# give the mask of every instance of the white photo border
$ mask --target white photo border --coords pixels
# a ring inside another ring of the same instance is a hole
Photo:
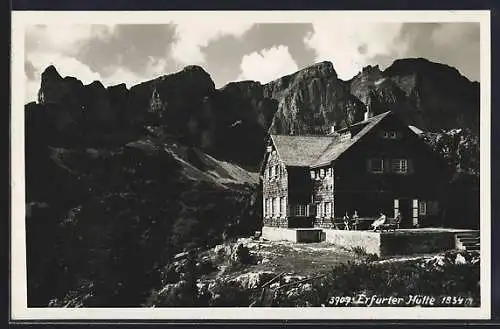
[[[470,320],[491,318],[491,200],[490,167],[491,91],[491,44],[490,11],[486,10],[457,11],[233,11],[56,11],[12,11],[11,16],[12,29],[11,86],[11,230],[10,263],[11,287],[11,320],[200,320],[337,320],[392,319],[407,320]],[[480,218],[481,262],[480,277],[481,305],[477,308],[406,308],[402,307],[360,308],[164,308],[27,308],[27,287],[25,230],[24,113],[26,81],[24,71],[24,36],[25,26],[39,24],[124,24],[167,24],[174,18],[192,20],[194,25],[201,20],[212,19],[216,20],[222,16],[227,25],[228,20],[239,22],[246,20],[257,23],[287,22],[306,23],[313,17],[345,21],[353,25],[357,21],[372,22],[480,22],[480,144]]]

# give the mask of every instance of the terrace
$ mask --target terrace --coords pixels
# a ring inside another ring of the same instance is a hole
[[[368,253],[375,254],[379,256],[421,254],[440,252],[460,248],[462,236],[466,235],[469,240],[473,235],[477,242],[475,246],[479,247],[479,232],[473,230],[441,228],[421,228],[399,229],[384,231],[360,230],[351,230],[330,228],[291,228],[263,227],[262,232],[262,238],[266,240],[275,241],[283,241],[283,240],[302,243],[307,242],[318,242],[325,241],[333,245],[351,250],[355,248],[362,248]]]

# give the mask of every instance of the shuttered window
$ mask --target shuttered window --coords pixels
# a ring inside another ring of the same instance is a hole
[[[402,174],[407,173],[408,173],[408,160],[406,159],[395,159],[393,160],[392,161],[392,168],[393,172]]]
[[[427,202],[425,201],[419,200],[419,215],[427,215]]]

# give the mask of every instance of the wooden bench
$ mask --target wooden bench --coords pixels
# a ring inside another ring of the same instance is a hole
[[[335,218],[333,219],[332,220],[332,225],[334,229],[343,230],[351,230],[356,229],[354,221],[350,220],[346,223],[342,218]]]
[[[377,230],[382,232],[383,231],[394,231],[400,227],[401,219],[400,217],[395,217],[397,218],[387,218],[386,223],[383,224],[379,226]]]

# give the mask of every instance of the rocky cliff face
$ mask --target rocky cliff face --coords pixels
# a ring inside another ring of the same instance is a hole
[[[397,60],[383,72],[377,67],[366,67],[350,81],[350,87],[351,93],[361,100],[368,108],[372,112],[376,114],[387,109],[397,112],[410,124],[417,126],[424,130],[437,131],[442,129],[463,128],[469,128],[477,133],[479,128],[479,83],[470,81],[459,73],[456,69],[442,64],[434,63],[422,58]]]
[[[340,128],[363,119],[366,113],[371,116],[392,109],[409,123],[425,130],[436,131],[442,129],[467,128],[477,132],[479,120],[479,85],[466,79],[456,69],[422,59],[405,59],[396,61],[383,72],[378,66],[367,66],[350,81],[343,81],[338,78],[332,62],[321,62],[266,84],[253,81],[232,82],[220,89],[216,89],[210,75],[198,66],[189,66],[178,72],[145,82],[128,89],[123,84],[106,88],[98,81],[85,86],[74,77],[61,77],[53,65],[43,72],[38,105],[30,105],[30,111],[42,106],[50,119],[55,135],[54,140],[75,141],[82,143],[122,143],[141,135],[145,126],[161,127],[165,136],[187,145],[195,146],[213,155],[254,168],[258,167],[264,145],[263,141],[268,133],[299,134],[326,133],[332,125]]]
[[[292,75],[284,77],[270,83],[265,86],[268,95],[278,101],[278,108],[269,131],[275,133],[310,134],[327,132],[331,126],[344,126],[362,120],[365,107],[357,98],[350,94],[348,86],[338,78],[332,63],[322,62],[311,66]]]

